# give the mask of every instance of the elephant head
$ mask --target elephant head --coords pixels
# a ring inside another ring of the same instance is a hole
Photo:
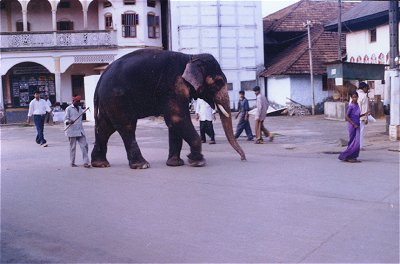
[[[246,159],[244,152],[236,140],[233,133],[232,120],[230,108],[230,102],[227,84],[227,80],[215,58],[209,54],[200,54],[192,57],[192,58],[186,65],[182,78],[194,88],[195,92],[195,96],[204,100],[214,109],[217,107],[226,137],[231,145],[239,154],[242,160]]]

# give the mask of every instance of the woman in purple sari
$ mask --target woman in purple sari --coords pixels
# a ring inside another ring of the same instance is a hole
[[[360,110],[359,106],[357,102],[358,98],[358,93],[354,92],[351,96],[352,100],[348,107],[345,117],[348,125],[349,139],[348,145],[346,150],[339,155],[339,159],[343,161],[350,162],[358,162],[357,157],[359,156],[360,148]]]

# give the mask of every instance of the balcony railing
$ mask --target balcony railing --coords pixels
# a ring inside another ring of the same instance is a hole
[[[115,31],[110,31],[101,30],[97,31],[70,31],[24,32],[0,33],[1,51],[14,50],[27,50],[44,49],[42,50],[51,49],[77,49],[93,47],[116,47],[117,44]]]

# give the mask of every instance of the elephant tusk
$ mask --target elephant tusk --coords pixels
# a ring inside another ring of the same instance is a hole
[[[229,115],[222,105],[218,104],[217,105],[218,107],[224,115],[228,118],[231,117]]]

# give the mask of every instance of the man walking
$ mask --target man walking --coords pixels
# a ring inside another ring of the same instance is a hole
[[[265,96],[262,95],[260,91],[260,87],[256,85],[253,89],[253,90],[256,96],[256,103],[257,109],[255,115],[255,124],[256,136],[256,140],[255,144],[263,144],[264,142],[262,136],[262,131],[266,137],[269,137],[269,142],[273,141],[273,136],[264,126],[264,122],[269,104]]]
[[[206,141],[206,133],[211,139],[209,143],[210,144],[215,144],[215,133],[213,127],[212,121],[216,119],[215,115],[215,111],[211,108],[209,104],[203,100],[199,98],[198,100],[197,98],[196,111],[196,120],[200,120],[200,134],[202,142],[203,143],[207,142]]]
[[[239,122],[236,129],[235,138],[239,138],[239,137],[243,130],[245,130],[247,137],[247,141],[252,141],[254,137],[253,136],[249,121],[249,105],[248,101],[245,96],[245,91],[239,91],[240,99],[239,97],[238,108],[238,112],[235,118],[237,119],[240,116]]]
[[[83,157],[84,165],[85,168],[90,168],[88,153],[88,145],[82,123],[82,119],[83,111],[80,105],[81,96],[75,96],[72,100],[72,104],[66,108],[65,113],[64,122],[67,127],[65,133],[68,136],[70,144],[70,161],[72,167],[78,167],[75,163],[76,149],[76,142],[78,142],[80,146]]]
[[[369,100],[368,96],[369,88],[368,84],[364,82],[360,82],[359,84],[359,88],[357,89],[358,97],[358,103],[360,110],[360,149],[364,151],[363,146],[364,131],[365,125],[369,124],[368,123],[369,107]]]
[[[46,113],[50,113],[51,109],[45,101],[46,100],[40,99],[40,92],[35,90],[34,95],[34,99],[30,102],[29,106],[27,122],[29,125],[32,115],[37,132],[36,141],[36,143],[42,145],[40,146],[46,147],[48,146],[47,142],[44,137],[44,124],[46,116]]]

